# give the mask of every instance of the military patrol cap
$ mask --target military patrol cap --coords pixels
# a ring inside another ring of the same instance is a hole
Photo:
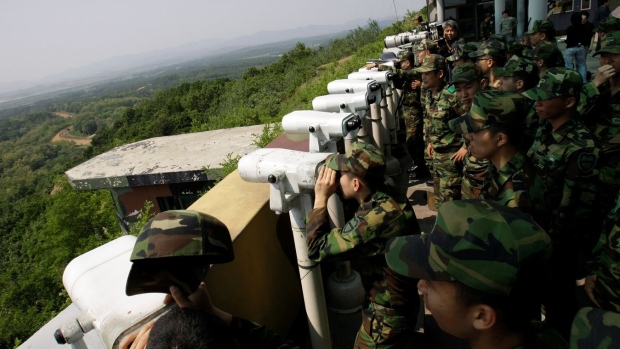
[[[477,50],[477,47],[473,44],[469,43],[467,44],[458,44],[456,50],[456,51],[453,55],[446,57],[447,62],[448,61],[456,61],[464,57],[468,57],[469,53],[473,52]]]
[[[428,54],[424,59],[422,63],[419,67],[414,69],[414,72],[422,73],[423,72],[428,72],[438,70],[444,70],[446,66],[445,58],[440,55],[436,54]]]
[[[371,144],[357,142],[352,144],[351,149],[344,154],[334,154],[327,157],[325,162],[327,167],[337,171],[349,172],[365,180],[382,180],[385,173],[386,167],[384,157],[381,151]]]
[[[538,83],[538,86],[521,93],[526,97],[537,101],[550,99],[562,96],[579,96],[581,90],[583,85],[583,81],[581,76],[577,71],[561,67],[554,67],[545,71]]]
[[[500,295],[521,295],[541,282],[531,284],[531,280],[540,280],[542,272],[551,252],[551,245],[549,235],[534,222],[530,216],[516,209],[503,206],[492,201],[475,199],[471,200],[450,201],[442,204],[439,210],[434,228],[430,234],[395,237],[387,242],[385,259],[389,267],[399,274],[418,279],[444,281],[457,281],[479,291]]]
[[[471,109],[462,116],[449,121],[449,126],[451,130],[458,134],[463,134],[470,133],[489,128],[494,125],[501,124],[512,126],[525,126],[525,120],[522,115],[525,110],[525,105],[523,96],[511,92],[495,90],[479,91],[474,97]]]
[[[524,33],[530,35],[538,32],[545,33],[555,30],[554,26],[552,22],[548,20],[536,20],[533,25],[532,29]]]
[[[496,77],[507,77],[514,76],[518,74],[537,76],[538,74],[538,68],[532,60],[526,58],[522,58],[517,56],[513,56],[510,60],[509,59],[504,67],[493,68],[493,72]]]
[[[452,73],[452,84],[464,82],[467,83],[474,81],[481,78],[482,74],[479,68],[475,64],[470,62],[466,62],[457,66],[453,68]]]
[[[557,62],[561,56],[562,58],[562,53],[559,48],[555,45],[547,41],[541,41],[534,49],[526,51],[525,58],[536,59],[541,59],[547,64],[553,64]]]
[[[224,224],[212,216],[195,211],[183,210],[172,210],[159,213],[147,222],[141,230],[137,239],[130,259],[133,263],[126,283],[126,294],[131,295],[154,292],[168,293],[170,285],[176,285],[188,295],[194,292],[204,278],[211,264],[228,262],[234,259],[232,243],[229,232]]]
[[[481,45],[479,49],[473,52],[469,53],[469,57],[474,58],[486,55],[491,55],[489,56],[496,57],[505,56],[506,50],[506,45],[504,42],[497,40],[493,40],[489,39]]]
[[[415,63],[415,54],[411,53],[413,52],[406,51],[399,57],[399,61],[402,62],[408,61],[412,63],[412,64]]]
[[[608,17],[608,18],[601,20],[595,30],[597,32],[607,33],[620,30],[620,19],[612,16]]]
[[[419,51],[432,50],[430,51],[437,49],[437,42],[431,39],[423,39],[414,47],[414,51]]]
[[[516,42],[511,43],[513,44],[508,45],[507,49],[507,53],[510,53],[515,55],[522,56],[523,50],[524,50],[524,46],[520,43]]]
[[[584,307],[577,312],[572,324],[570,340],[570,349],[576,349],[585,348],[610,349],[614,347],[614,343],[620,336],[620,313],[615,312],[598,308]]]
[[[601,44],[601,48],[593,55],[598,55],[602,53],[620,54],[620,31],[615,31],[607,34],[603,40],[602,38]]]
[[[504,43],[505,45],[506,43],[506,39],[503,35],[497,34],[492,34],[488,37],[487,41],[496,40]]]

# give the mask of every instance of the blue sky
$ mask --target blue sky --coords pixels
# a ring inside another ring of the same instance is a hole
[[[312,24],[335,24],[361,18],[375,19],[398,16],[402,19],[407,10],[418,10],[426,4],[425,0],[266,0],[1,0],[0,5],[0,46],[2,50],[0,69],[0,82],[33,80],[120,55],[146,52],[156,49],[171,47],[211,38],[232,38],[265,30],[291,29]]]

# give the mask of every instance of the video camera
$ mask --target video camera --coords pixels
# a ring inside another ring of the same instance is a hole
[[[385,37],[384,42],[385,48],[388,49],[405,46],[410,46],[418,43],[424,39],[430,39],[438,42],[443,41],[443,28],[441,23],[435,22],[432,23],[424,22],[419,25],[419,29],[390,36]]]

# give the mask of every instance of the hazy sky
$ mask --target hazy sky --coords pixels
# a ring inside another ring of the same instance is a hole
[[[425,5],[426,0],[193,0],[0,0],[0,82],[31,80],[79,67],[119,55],[146,52],[156,49],[178,46],[186,43],[213,38],[231,38],[266,30],[275,30],[301,27],[312,24],[335,24],[359,18],[369,18],[376,19],[398,15],[401,19],[408,9],[417,10]]]

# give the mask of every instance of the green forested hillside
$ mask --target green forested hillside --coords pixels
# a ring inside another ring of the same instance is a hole
[[[184,83],[170,89],[150,91],[147,83],[143,89],[131,88],[124,92],[117,91],[112,94],[94,94],[74,99],[64,98],[40,111],[13,116],[0,121],[0,236],[2,240],[0,247],[0,327],[0,348],[10,348],[22,342],[70,302],[61,283],[63,269],[72,258],[120,235],[110,192],[104,190],[87,192],[74,191],[69,185],[63,173],[70,168],[115,146],[150,137],[280,121],[282,116],[296,109],[310,109],[313,97],[326,94],[326,82],[344,77],[364,64],[366,59],[376,57],[380,54],[385,36],[403,31],[403,22],[381,31],[373,20],[368,27],[354,29],[347,36],[313,50],[300,44],[272,64],[245,68],[238,79],[228,77]],[[94,135],[91,147],[80,147],[68,142],[50,142],[55,132],[72,125],[75,133],[82,135]],[[71,113],[72,117],[62,118],[51,113],[60,111]]]

